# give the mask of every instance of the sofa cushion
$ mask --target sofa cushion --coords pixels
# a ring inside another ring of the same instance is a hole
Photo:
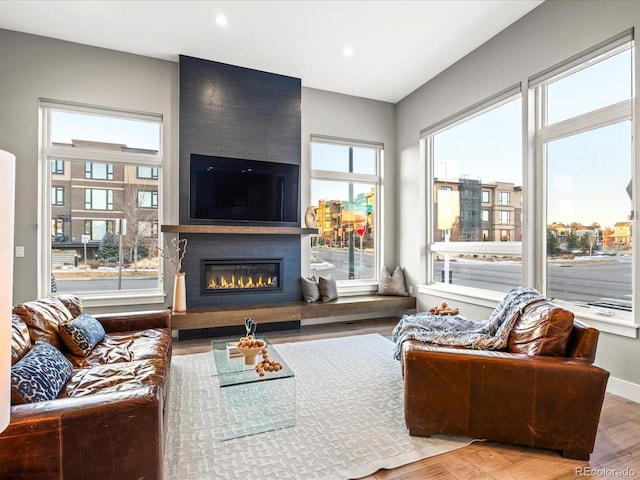
[[[80,316],[83,312],[82,299],[76,295],[66,294],[59,294],[55,297],[62,302],[69,311],[73,318]]]
[[[68,309],[61,300],[56,297],[52,297],[16,305],[13,308],[13,313],[18,315],[27,325],[32,343],[39,341],[44,341],[51,344],[59,350],[64,350],[64,345],[58,333],[58,328],[60,324],[70,321],[74,318]]]
[[[68,380],[72,372],[72,365],[59,350],[45,342],[38,342],[24,357],[11,368],[11,398],[12,404],[22,404],[55,399]]]
[[[88,356],[96,344],[102,340],[105,335],[105,331],[101,324],[92,316],[86,313],[84,313],[71,321],[61,324],[58,331],[64,343],[73,354],[83,356]]]
[[[531,355],[564,356],[573,326],[574,317],[573,313],[548,301],[543,299],[531,303],[524,308],[519,318],[516,322],[510,334],[508,341],[508,348],[510,352]]]
[[[27,325],[16,315],[12,313],[11,353],[11,364],[14,365],[28,353],[32,346]]]
[[[95,394],[104,393],[123,392],[147,386],[157,386],[163,388],[166,377],[168,364],[163,359],[149,359],[122,363],[101,365],[88,368],[76,369],[71,377],[60,393],[60,398],[73,397],[78,397]]]
[[[147,330],[111,333],[107,333],[102,341],[95,346],[87,357],[66,353],[67,358],[72,362],[74,368],[82,368],[107,364],[115,364],[148,359],[159,358],[170,363],[171,343],[171,332],[167,329],[146,329]]]

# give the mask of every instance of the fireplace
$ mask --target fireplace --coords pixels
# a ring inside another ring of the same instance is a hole
[[[263,292],[273,292],[282,290],[282,259],[267,259],[235,260],[225,259],[221,260],[211,259],[201,259],[201,295],[214,295],[236,293]]]

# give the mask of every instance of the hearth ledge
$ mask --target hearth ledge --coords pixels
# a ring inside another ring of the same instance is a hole
[[[165,233],[186,233],[221,234],[253,234],[296,235],[319,235],[321,231],[317,228],[287,227],[254,226],[236,225],[161,225],[161,231]]]

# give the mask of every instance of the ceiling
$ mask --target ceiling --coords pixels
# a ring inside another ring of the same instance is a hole
[[[177,62],[180,54],[301,78],[304,86],[395,103],[479,46],[543,2],[543,0],[423,0],[371,1],[365,0],[203,1],[52,1],[1,0],[0,5],[0,28],[28,33],[153,57]],[[216,22],[217,14],[225,14],[229,23],[221,28]],[[342,54],[346,47],[353,48],[353,56],[347,57]]]

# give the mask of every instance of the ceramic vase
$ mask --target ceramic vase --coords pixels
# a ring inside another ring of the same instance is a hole
[[[315,209],[316,208],[312,206],[308,206],[306,210],[304,215],[304,219],[306,227],[309,228],[316,228],[317,226],[317,215]]]
[[[185,273],[183,272],[178,272],[175,276],[174,282],[173,303],[172,311],[177,313],[181,313],[186,312],[186,302]]]

